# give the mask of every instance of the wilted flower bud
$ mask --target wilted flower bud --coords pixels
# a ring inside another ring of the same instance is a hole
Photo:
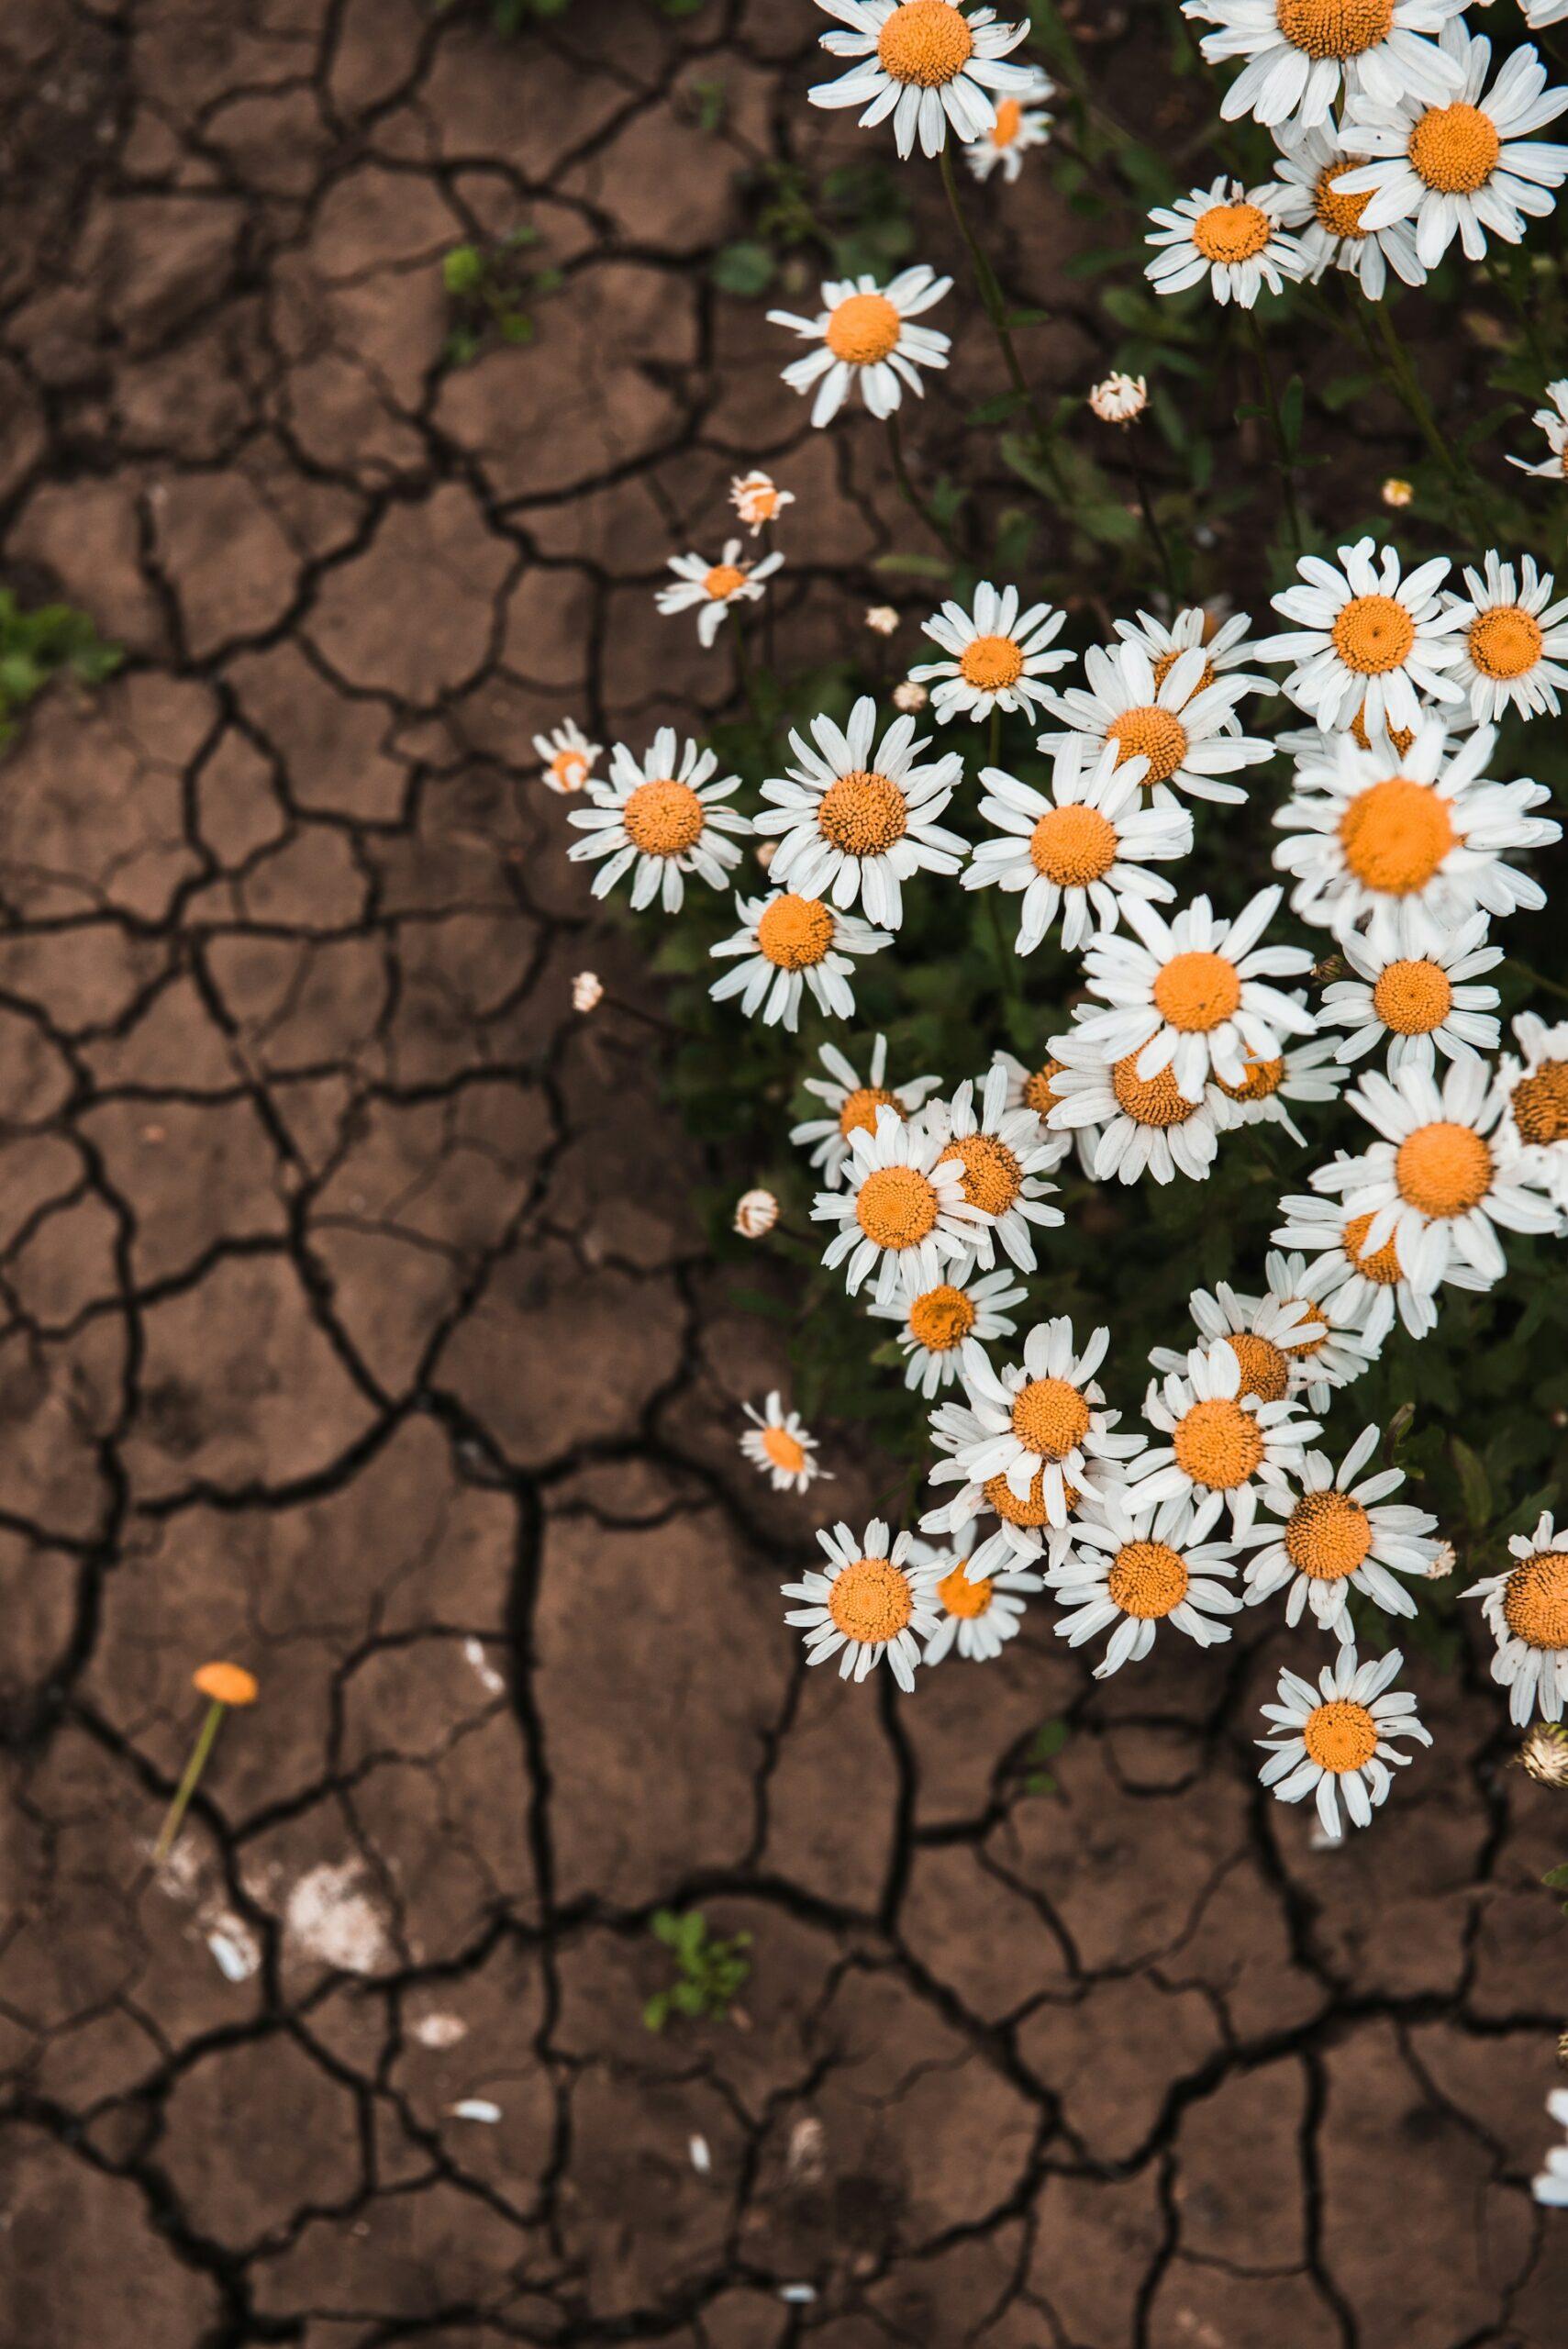
[[[1107,423],[1129,424],[1142,414],[1148,404],[1147,379],[1141,376],[1134,378],[1123,373],[1115,372],[1093,386],[1088,395],[1088,403],[1095,416]]]
[[[1538,1720],[1531,1729],[1520,1747],[1518,1757],[1519,1765],[1539,1784],[1568,1787],[1568,1731],[1558,1725]]]
[[[592,1012],[601,1001],[605,992],[602,983],[595,973],[584,970],[577,974],[573,981],[572,998],[573,1010],[581,1014]]]
[[[756,1188],[744,1193],[737,1204],[732,1228],[740,1235],[753,1241],[765,1236],[773,1227],[779,1217],[779,1204],[774,1195],[765,1189]]]
[[[913,680],[903,680],[893,689],[892,699],[896,708],[904,713],[917,713],[926,707],[929,697],[927,686]]]
[[[1393,508],[1405,508],[1413,502],[1415,494],[1413,484],[1408,481],[1400,477],[1388,477],[1382,485],[1381,494],[1383,503]]]
[[[1436,1581],[1444,1578],[1455,1571],[1457,1564],[1457,1553],[1452,1543],[1443,1541],[1438,1543],[1426,1569],[1426,1578]]]
[[[878,634],[891,635],[899,626],[899,614],[894,607],[883,606],[869,607],[865,613],[865,626]]]

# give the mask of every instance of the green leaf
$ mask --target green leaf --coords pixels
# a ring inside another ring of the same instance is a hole
[[[1467,1520],[1473,1530],[1483,1530],[1489,1524],[1492,1514],[1492,1491],[1487,1471],[1480,1457],[1463,1439],[1454,1435],[1451,1441]]]
[[[670,2011],[670,2000],[667,1994],[661,1992],[653,1995],[644,2004],[641,2017],[645,2029],[656,2032],[662,2032]]]
[[[710,262],[710,276],[720,291],[740,297],[755,297],[762,294],[771,283],[776,266],[773,253],[762,243],[741,240],[721,247]]]
[[[474,294],[484,285],[486,273],[486,264],[483,254],[475,245],[464,244],[452,248],[445,256],[442,262],[443,282],[449,295],[460,297]]]

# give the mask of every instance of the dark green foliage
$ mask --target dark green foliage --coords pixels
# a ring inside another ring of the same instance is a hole
[[[691,2020],[727,2016],[751,1975],[750,1934],[743,1932],[726,1939],[709,1933],[703,1912],[695,1909],[679,1914],[661,1909],[650,1919],[650,1932],[672,1954],[676,1976],[671,1986],[650,1998],[643,2009],[643,2022],[650,2031],[661,2032],[673,2015]]]
[[[536,330],[530,305],[555,290],[561,282],[561,272],[525,258],[538,241],[538,232],[528,224],[519,224],[499,239],[463,242],[450,249],[442,259],[442,277],[450,306],[450,323],[443,351],[443,363],[454,367],[466,364],[495,341],[516,345],[532,342]]]

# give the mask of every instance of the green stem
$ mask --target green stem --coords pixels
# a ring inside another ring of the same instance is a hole
[[[1539,336],[1531,316],[1517,292],[1507,266],[1496,252],[1488,250],[1486,265],[1494,284],[1513,314],[1525,339],[1534,362],[1544,379],[1553,373],[1552,364]]]
[[[952,141],[945,140],[940,151],[940,173],[949,206],[971,260],[978,291],[1002,353],[1012,387],[1029,413],[1039,442],[1042,460],[1060,495],[1065,492],[1049,440],[1048,429],[1024,372],[1007,323],[1006,300],[989,260],[974,232],[962,199],[952,162]]]
[[[1139,424],[1135,421],[1123,428],[1127,440],[1130,467],[1148,537],[1173,602],[1180,604],[1182,596],[1171,548],[1157,518],[1151,492],[1140,451]]]
[[[1284,500],[1287,525],[1297,559],[1306,550],[1301,517],[1296,495],[1293,466],[1265,339],[1253,309],[1249,307],[1240,312],[1256,360],[1262,395],[1272,426]]]
[[[170,1853],[189,1804],[214,1744],[226,1707],[220,1699],[212,1700],[197,1739],[161,1828],[152,1856],[153,1867],[161,1867]]]
[[[1429,449],[1451,483],[1469,527],[1480,544],[1485,542],[1487,535],[1485,517],[1479,510],[1475,494],[1478,484],[1472,469],[1458,457],[1444,438],[1417,376],[1407,351],[1393,321],[1387,301],[1372,304],[1392,380]]]
[[[957,547],[948,529],[920,497],[915,487],[907,468],[896,414],[890,414],[886,420],[893,467],[899,488],[906,502],[937,539],[955,566],[961,560]]]
[[[1018,958],[1004,931],[1000,902],[1000,891],[993,885],[983,891],[993,947],[1004,996],[1015,1000],[1021,994]]]
[[[762,729],[762,721],[754,689],[752,675],[745,641],[746,629],[738,613],[733,616],[732,642],[738,687],[745,702],[753,723]]]
[[[1508,961],[1511,967],[1516,970],[1535,987],[1564,999],[1568,999],[1568,986],[1536,971],[1519,960],[1518,956],[1509,955]]]

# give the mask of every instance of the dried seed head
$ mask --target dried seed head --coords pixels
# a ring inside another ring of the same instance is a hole
[[[1568,1731],[1556,1724],[1538,1721],[1531,1729],[1520,1747],[1518,1757],[1519,1766],[1539,1784],[1563,1787],[1568,1787]]]

